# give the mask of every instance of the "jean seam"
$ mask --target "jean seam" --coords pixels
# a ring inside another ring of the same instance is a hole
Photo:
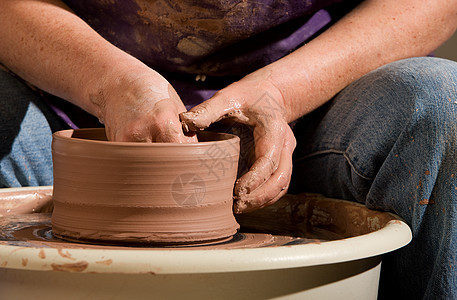
[[[306,159],[316,156],[324,154],[342,154],[345,159],[350,166],[354,173],[363,179],[372,181],[373,179],[374,178],[368,177],[360,173],[352,163],[347,152],[338,150],[328,149],[330,150],[322,150],[311,153],[306,155],[299,158],[294,161],[294,164]]]

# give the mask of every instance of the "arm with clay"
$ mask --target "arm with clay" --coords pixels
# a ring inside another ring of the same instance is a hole
[[[0,62],[24,79],[39,88],[69,101],[99,118],[105,125],[108,138],[112,140],[127,141],[195,142],[197,138],[184,135],[178,116],[185,108],[179,97],[169,83],[159,74],[135,58],[111,44],[97,33],[60,1],[48,0],[19,1],[15,0],[2,0],[0,4]]]
[[[223,118],[229,117],[254,128],[255,150],[256,160],[248,172],[238,180],[235,188],[236,212],[247,212],[273,203],[286,193],[292,172],[292,155],[295,145],[295,139],[288,123],[306,114],[328,101],[347,85],[376,68],[393,61],[409,57],[427,55],[452,35],[457,25],[457,0],[428,1],[366,0],[333,26],[316,38],[287,56],[267,66],[252,73],[222,90],[204,103],[181,115],[183,126],[186,130],[200,130]],[[277,110],[267,109],[257,101],[267,95],[283,109]]]

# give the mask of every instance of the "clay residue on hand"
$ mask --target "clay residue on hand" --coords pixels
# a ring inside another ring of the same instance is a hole
[[[205,130],[204,129],[209,126],[198,126],[196,121],[195,120],[199,113],[190,111],[188,112],[184,112],[179,114],[179,116],[183,129],[184,132],[187,133],[199,131]]]

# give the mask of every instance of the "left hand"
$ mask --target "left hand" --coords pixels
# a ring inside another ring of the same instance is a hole
[[[260,70],[251,74],[219,91],[211,98],[187,112],[181,114],[181,120],[185,131],[203,130],[213,123],[224,118],[231,118],[238,122],[252,127],[255,141],[255,161],[247,173],[237,180],[234,191],[235,197],[235,212],[239,213],[251,211],[274,203],[286,193],[289,186],[292,170],[292,154],[296,145],[295,138],[291,129],[286,120],[286,111],[281,93],[274,85],[266,72]]]

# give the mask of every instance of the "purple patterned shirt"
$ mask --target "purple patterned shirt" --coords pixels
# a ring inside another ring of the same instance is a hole
[[[343,15],[362,0],[266,0],[260,1],[234,0],[181,0],[177,1],[159,0],[64,0],[71,9],[101,35],[113,44],[136,57],[160,73],[171,82],[188,108],[209,98],[218,90],[237,79],[282,57],[304,44],[326,27]],[[194,80],[207,77],[205,81]]]

